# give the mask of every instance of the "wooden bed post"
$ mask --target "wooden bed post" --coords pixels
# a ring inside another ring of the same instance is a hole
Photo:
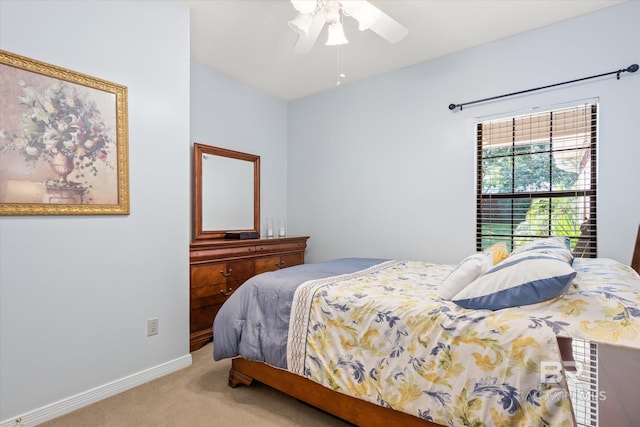
[[[631,266],[634,270],[640,274],[640,226],[639,224],[638,230],[634,251],[632,259]]]
[[[250,386],[253,382],[253,378],[238,371],[232,368],[229,372],[228,381],[228,385],[233,388],[235,388],[240,385]]]

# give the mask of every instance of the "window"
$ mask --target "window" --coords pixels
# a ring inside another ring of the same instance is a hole
[[[497,242],[505,241],[510,251],[535,238],[549,236],[569,236],[574,256],[587,257],[597,257],[596,222],[596,142],[597,106],[590,103],[571,107],[513,117],[481,122],[477,124],[477,223],[476,246],[479,251]]]

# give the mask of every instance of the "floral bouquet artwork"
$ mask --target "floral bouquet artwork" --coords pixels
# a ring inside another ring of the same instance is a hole
[[[0,138],[9,142],[2,146],[2,151],[15,150],[22,155],[28,171],[32,172],[38,162],[48,162],[55,177],[46,179],[45,185],[49,189],[56,188],[74,190],[89,201],[91,185],[87,179],[88,175],[98,176],[99,170],[113,169],[113,165],[108,162],[109,154],[115,147],[115,142],[107,132],[104,120],[95,103],[80,95],[75,88],[64,82],[59,80],[39,94],[22,80],[17,83],[22,87],[23,96],[19,97],[19,102],[26,110],[21,119],[21,132],[9,134],[0,128]],[[71,181],[66,178],[75,171],[74,178],[81,181]]]
[[[27,204],[38,212],[56,208],[43,205],[71,205],[78,206],[73,213],[116,213],[96,211],[97,206],[128,206],[127,188],[122,185],[126,172],[126,136],[117,125],[124,118],[126,132],[126,104],[122,107],[122,96],[126,100],[126,88],[56,67],[19,57],[35,68],[35,72],[0,62],[0,100],[2,109],[0,116],[0,199],[3,209]],[[89,211],[81,211],[83,207],[95,206]],[[109,85],[113,85],[117,90],[111,92]],[[40,66],[50,73],[41,73]]]

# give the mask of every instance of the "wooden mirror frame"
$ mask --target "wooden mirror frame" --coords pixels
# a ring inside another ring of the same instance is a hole
[[[197,143],[193,144],[193,180],[194,188],[193,207],[194,231],[193,240],[200,240],[224,239],[227,231],[254,231],[260,234],[260,156],[240,152],[206,145]],[[203,224],[202,201],[203,190],[202,169],[202,162],[203,154],[208,154],[252,162],[254,167],[254,196],[253,229],[215,230],[203,230]]]

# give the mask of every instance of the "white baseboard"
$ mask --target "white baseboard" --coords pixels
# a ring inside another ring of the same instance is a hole
[[[0,427],[31,427],[68,413],[150,381],[192,365],[192,358],[190,354],[184,356],[131,375],[59,401],[34,410],[11,419],[0,422]]]

